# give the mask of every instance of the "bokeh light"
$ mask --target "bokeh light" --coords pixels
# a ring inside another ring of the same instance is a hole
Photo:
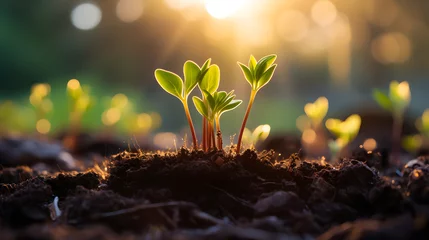
[[[142,15],[144,11],[144,7],[143,0],[120,0],[117,5],[116,8],[116,12],[117,16],[120,20],[124,22],[129,23],[133,22],[139,19]]]
[[[307,35],[309,26],[309,21],[307,17],[301,12],[297,10],[287,10],[282,13],[278,20],[277,25],[277,31],[280,37],[287,41],[291,41],[293,42],[298,41],[302,39]]]
[[[127,96],[121,93],[117,94],[112,98],[111,103],[112,107],[121,109],[126,107],[129,101]]]
[[[371,51],[374,58],[379,62],[385,64],[398,63],[402,63],[408,60],[411,56],[411,50],[412,46],[410,41],[407,36],[402,33],[396,32],[389,32],[391,33],[386,33],[379,36],[371,42]]]
[[[316,132],[312,129],[307,129],[303,132],[302,137],[302,139],[304,143],[311,144],[315,142],[316,138]]]
[[[323,27],[327,26],[331,24],[335,21],[337,14],[337,10],[335,6],[331,1],[325,0],[317,0],[312,7],[311,11],[311,15],[314,22]]]
[[[76,79],[72,79],[70,80],[69,80],[67,84],[67,88],[71,90],[76,90],[80,88],[80,82]]]
[[[366,139],[363,144],[363,148],[367,151],[372,151],[376,149],[377,147],[377,143],[375,139],[371,138],[367,139]]]
[[[156,134],[153,139],[153,142],[156,147],[163,149],[168,149],[177,148],[177,144],[178,145],[176,141],[177,137],[176,134],[175,134],[171,132],[162,132],[157,134]]]
[[[102,13],[100,9],[97,5],[90,3],[84,3],[77,6],[72,10],[71,15],[71,20],[73,25],[77,28],[81,30],[89,30],[95,28],[100,22],[102,17]]]
[[[208,13],[213,17],[219,19],[224,19],[230,17],[236,13],[246,2],[243,0],[205,0],[205,6]]]
[[[102,120],[103,124],[107,126],[111,126],[115,124],[120,120],[121,116],[121,111],[117,108],[110,108],[102,114]]]
[[[51,123],[46,119],[42,119],[38,120],[36,124],[36,128],[37,132],[39,132],[41,134],[46,134],[50,132],[51,128]]]

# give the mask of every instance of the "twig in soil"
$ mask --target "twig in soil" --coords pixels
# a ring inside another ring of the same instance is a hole
[[[253,209],[251,204],[248,202],[240,198],[236,197],[224,190],[217,187],[211,185],[207,185],[207,186],[216,190],[220,191],[229,197],[236,202],[239,203],[244,206],[249,208]]]
[[[174,207],[185,208],[194,209],[198,207],[195,204],[187,202],[169,202],[167,203],[143,204],[130,208],[120,210],[111,212],[96,214],[92,215],[90,219],[94,219],[103,218],[124,215],[137,212],[140,211],[152,209],[156,209],[170,207]]]
[[[201,220],[202,220],[206,221],[215,225],[222,225],[226,224],[226,222],[220,219],[214,217],[204,212],[198,210],[194,210],[192,213],[193,216]]]

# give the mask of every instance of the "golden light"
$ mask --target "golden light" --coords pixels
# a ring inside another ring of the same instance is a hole
[[[44,99],[41,103],[40,108],[44,113],[48,113],[48,112],[52,111],[53,107],[53,104],[51,100],[49,99]]]
[[[260,18],[256,18],[250,17],[251,18],[241,20],[237,22],[237,26],[235,32],[236,33],[237,41],[250,46],[257,46],[268,45],[273,38],[273,34],[274,30],[270,23],[269,19]],[[216,32],[213,34],[217,34],[220,32]]]
[[[303,132],[307,129],[311,128],[311,122],[309,118],[305,115],[300,115],[296,120],[296,127],[302,132]]]
[[[76,79],[72,79],[70,80],[69,80],[67,84],[67,88],[71,90],[76,90],[80,88],[81,86],[80,87],[80,82]]]
[[[86,111],[89,106],[91,102],[91,100],[89,96],[87,95],[81,95],[76,101],[76,103],[75,108],[77,112],[82,112]]]
[[[366,139],[363,144],[363,148],[367,151],[372,151],[376,149],[377,145],[377,143],[375,139],[371,138],[367,139]]]
[[[277,31],[280,37],[287,41],[296,42],[301,40],[308,34],[309,22],[308,18],[301,12],[296,10],[288,10],[283,12],[279,18],[277,24]]]
[[[303,132],[302,137],[302,139],[305,143],[310,144],[314,143],[315,139],[316,141],[316,136],[317,136],[315,131],[312,129],[307,129]]]
[[[219,19],[224,19],[233,16],[246,2],[243,0],[205,0],[205,6],[208,13],[213,17]]]
[[[165,3],[171,8],[177,10],[181,10],[192,6],[196,4],[202,3],[202,0],[165,0]]]
[[[95,28],[100,22],[102,17],[102,13],[100,9],[97,5],[90,3],[84,3],[77,6],[72,10],[71,17],[72,24],[77,28],[81,30],[89,30]]]
[[[331,1],[327,0],[317,0],[312,7],[311,11],[311,15],[314,22],[323,27],[327,26],[331,24],[335,21],[337,14],[337,10],[335,6]]]
[[[110,108],[102,114],[102,120],[103,124],[107,126],[111,126],[118,122],[119,121],[121,117],[121,113],[119,109],[117,108]]]
[[[46,119],[42,119],[38,120],[36,124],[36,128],[37,132],[42,133],[40,134],[45,134],[49,133],[50,129],[51,129],[51,125],[49,121]]]
[[[128,97],[125,95],[121,93],[117,94],[113,97],[111,102],[112,106],[112,107],[116,108],[120,108],[121,109],[125,107],[128,103]]]
[[[124,22],[129,23],[133,22],[137,20],[142,16],[144,9],[144,5],[142,0],[120,0],[117,5],[116,8],[116,14],[119,19]]]
[[[412,45],[408,37],[401,33],[397,32],[390,33],[386,33],[377,37],[376,39],[372,41],[371,46],[371,51],[374,58],[379,62],[384,64],[397,63],[402,63],[406,61],[410,58]]]
[[[137,116],[137,127],[140,129],[147,130],[151,128],[152,124],[152,119],[150,115],[146,113],[142,113]]]
[[[153,112],[149,114],[151,115],[150,116],[152,121],[152,128],[155,129],[160,127],[162,123],[162,119],[159,113]]]
[[[32,95],[38,96],[38,97],[42,98],[46,96],[50,93],[51,88],[49,84],[45,84],[46,83],[42,84],[35,84],[32,88]]]
[[[411,97],[411,95],[409,85],[407,81],[404,81],[400,83],[399,84],[397,89],[397,93],[399,97],[403,100],[404,100],[408,101]]]

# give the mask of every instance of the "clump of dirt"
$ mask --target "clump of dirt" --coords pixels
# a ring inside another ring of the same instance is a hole
[[[73,192],[77,186],[82,186],[88,189],[93,189],[97,188],[100,184],[102,179],[100,175],[93,171],[89,170],[89,171],[83,173],[73,172],[69,172],[59,173],[53,176],[48,176],[45,180],[46,183],[51,186],[53,192],[56,196],[63,197],[67,196],[69,193],[69,191]]]
[[[20,183],[29,179],[33,177],[35,174],[32,169],[27,166],[19,166],[15,168],[4,168],[0,170],[0,183],[5,184]]]

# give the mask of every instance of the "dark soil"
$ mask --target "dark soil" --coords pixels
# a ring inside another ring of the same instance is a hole
[[[379,171],[384,163],[380,154],[356,152],[351,159],[346,158],[336,165],[302,161],[296,153],[286,160],[273,152],[256,152],[248,150],[237,156],[228,153],[192,151],[183,148],[176,153],[131,153],[125,152],[112,156],[106,172],[97,167],[81,172],[40,173],[27,167],[5,168],[0,171],[0,239],[310,239],[429,239],[429,158],[420,157],[400,171]],[[53,201],[57,196],[60,213],[58,217]]]

